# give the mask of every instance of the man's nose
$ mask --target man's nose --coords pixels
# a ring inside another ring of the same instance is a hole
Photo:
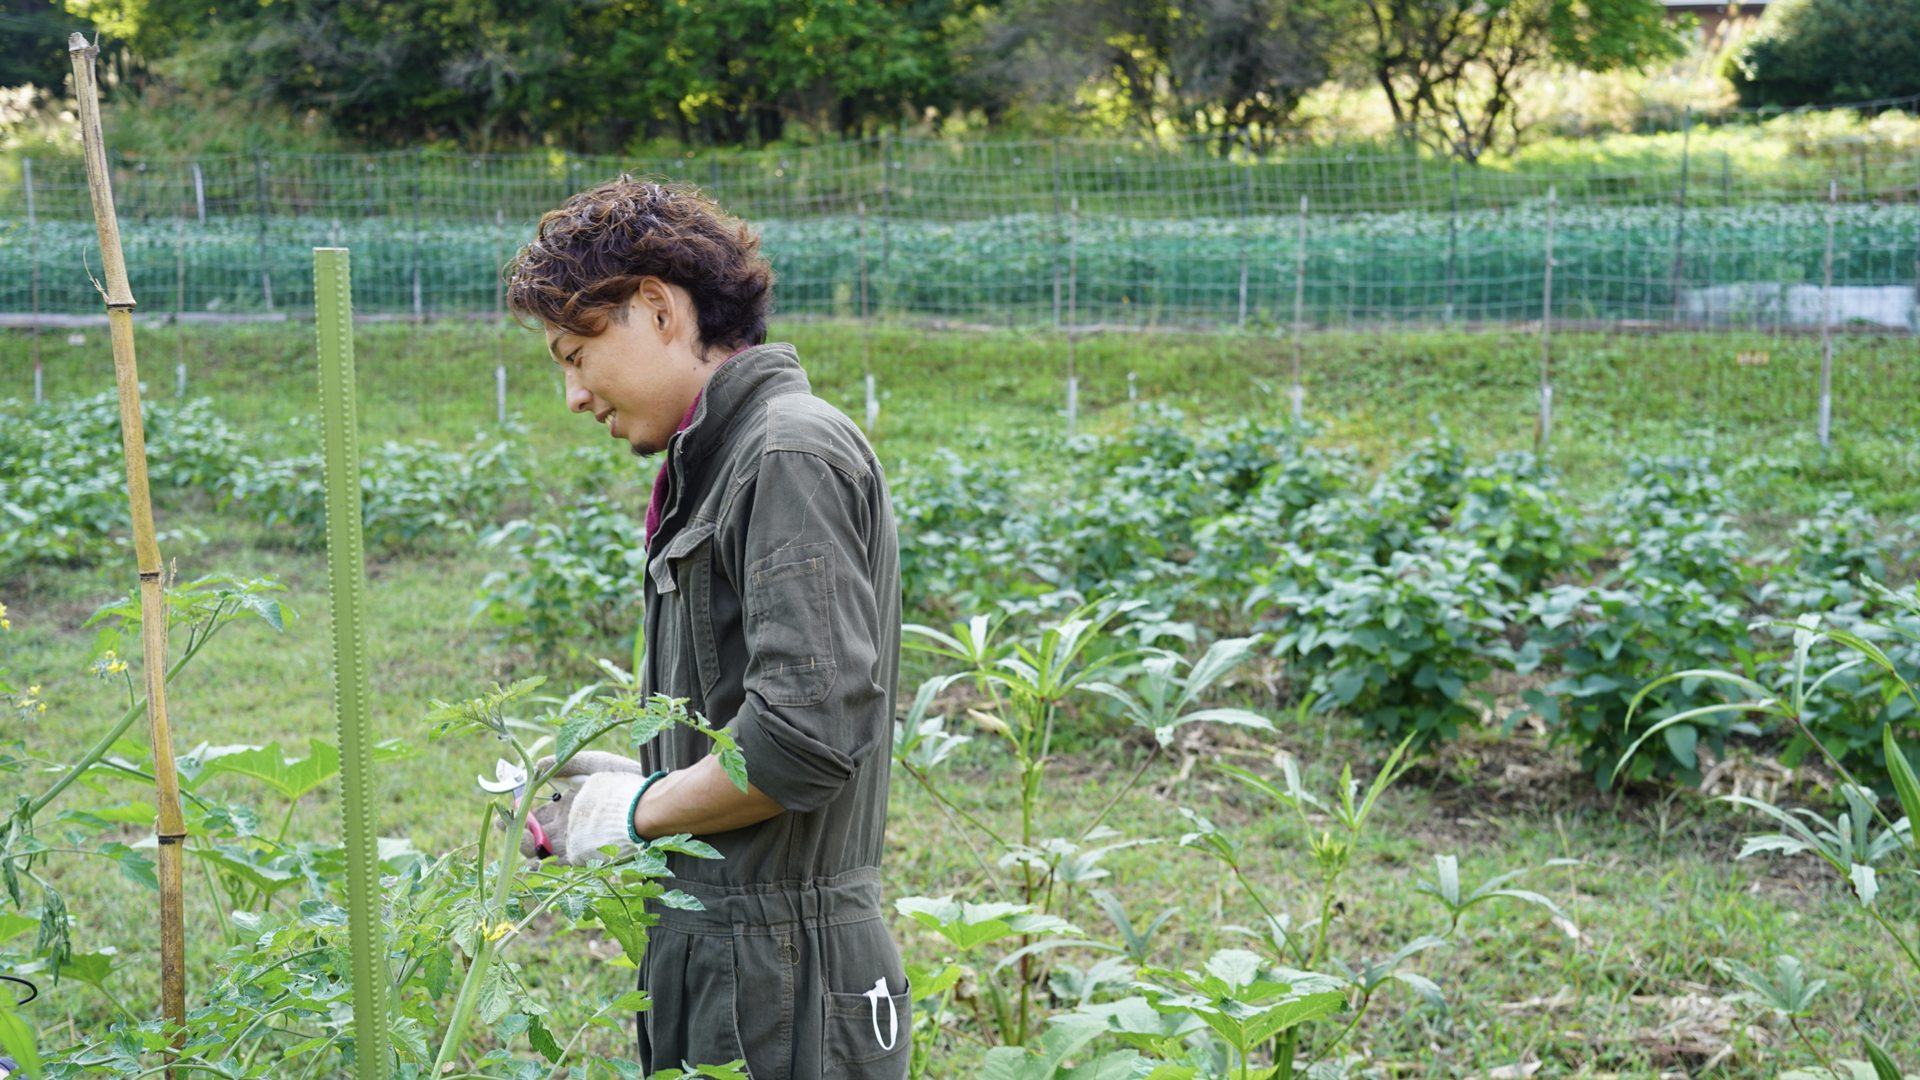
[[[591,411],[592,401],[592,394],[580,385],[573,373],[569,371],[566,375],[566,402],[569,409],[576,413],[583,413]]]

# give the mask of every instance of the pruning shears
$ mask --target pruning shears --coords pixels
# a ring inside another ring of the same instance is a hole
[[[526,769],[502,759],[497,759],[495,777],[490,780],[483,775],[476,777],[477,784],[482,790],[492,794],[513,793],[516,812],[529,784],[529,776]],[[544,830],[534,815],[529,812],[524,825],[533,838],[536,856],[540,858],[552,857],[554,853]],[[564,796],[557,792],[552,795],[552,801],[557,801]]]

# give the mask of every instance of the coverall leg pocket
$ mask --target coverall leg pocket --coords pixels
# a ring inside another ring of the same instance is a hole
[[[671,1060],[649,1062],[653,1069],[678,1067],[682,1060],[697,1064],[724,1064],[746,1058],[737,1017],[740,1009],[735,943],[730,937],[705,934],[684,934],[656,929],[648,956],[649,982],[651,989],[651,1009],[640,1016],[650,1057],[668,1054]],[[758,1080],[758,1070],[749,1064],[749,1072]]]
[[[898,1080],[907,1074],[911,1041],[912,1002],[903,982],[901,992],[894,993],[886,980],[878,979],[873,989],[862,994],[826,993],[823,1047],[823,1075],[830,1080]]]
[[[788,960],[793,954],[792,932],[775,936],[745,932],[743,927],[736,926],[734,940],[738,997],[733,1005],[736,1028],[752,1080],[794,1080],[794,967]]]

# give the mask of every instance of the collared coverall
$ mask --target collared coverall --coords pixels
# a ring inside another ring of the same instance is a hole
[[[668,442],[664,515],[647,551],[642,690],[677,697],[739,740],[751,782],[786,811],[742,830],[700,837],[722,853],[721,861],[671,855],[669,884],[701,900],[705,911],[661,908],[638,981],[653,1003],[639,1018],[639,1062],[648,1073],[682,1064],[718,1064],[744,1058],[754,1080],[900,1080],[908,1068],[910,1007],[903,968],[880,907],[892,728],[900,646],[900,588],[896,531],[885,476],[864,437],[842,413],[815,396],[790,344],[767,344],[734,355],[710,378],[691,423]],[[640,750],[648,770],[690,767],[712,751],[706,736],[675,726]]]

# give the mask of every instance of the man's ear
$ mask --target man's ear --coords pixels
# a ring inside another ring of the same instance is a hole
[[[663,343],[671,339],[676,329],[675,320],[684,316],[677,311],[671,287],[660,278],[649,276],[642,279],[630,302],[632,315],[660,336]]]

